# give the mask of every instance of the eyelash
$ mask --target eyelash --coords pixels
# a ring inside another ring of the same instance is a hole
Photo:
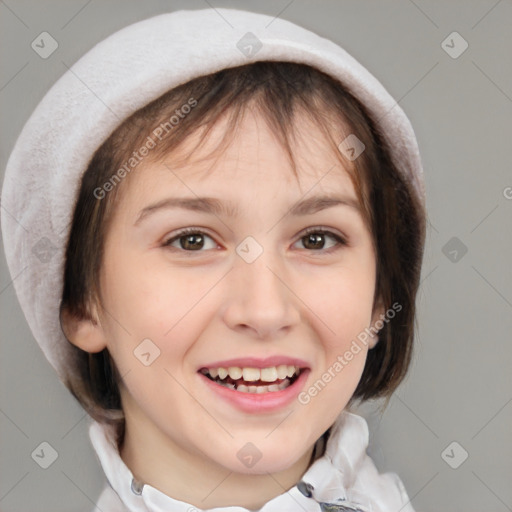
[[[306,229],[299,237],[298,241],[313,233],[327,235],[333,238],[337,243],[336,245],[328,249],[317,249],[319,250],[311,249],[303,249],[309,252],[315,253],[328,254],[348,245],[345,238],[331,231],[321,227],[314,227]],[[173,247],[170,246],[174,241],[191,234],[199,234],[207,236],[213,240],[213,238],[204,231],[197,228],[185,228],[177,233],[172,237],[166,240],[162,245],[164,247],[171,250],[187,253],[197,253],[204,252],[204,250],[198,250],[194,251]]]

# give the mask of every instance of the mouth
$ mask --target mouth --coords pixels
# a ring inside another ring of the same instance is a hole
[[[263,368],[230,366],[232,367],[223,367],[201,368],[199,372],[212,381],[219,385],[241,393],[255,394],[274,393],[284,390],[294,384],[301,374],[306,369],[295,365],[284,365],[272,366]]]

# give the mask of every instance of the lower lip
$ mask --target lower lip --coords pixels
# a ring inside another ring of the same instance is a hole
[[[232,405],[245,412],[254,413],[272,412],[285,407],[293,402],[304,387],[307,377],[309,373],[309,369],[303,369],[294,383],[283,390],[258,394],[256,393],[247,393],[236,391],[221,385],[213,381],[201,373],[198,374],[206,384],[216,395],[225,400]]]

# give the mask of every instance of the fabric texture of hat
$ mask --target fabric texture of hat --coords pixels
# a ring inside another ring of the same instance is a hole
[[[24,126],[8,161],[2,192],[2,229],[7,262],[20,303],[32,332],[47,358],[62,379],[71,362],[71,346],[60,329],[59,312],[63,281],[65,250],[80,180],[92,156],[105,140],[128,116],[169,90],[192,79],[224,69],[264,60],[297,62],[311,65],[341,81],[350,92],[364,104],[372,117],[381,127],[395,165],[413,185],[421,202],[425,202],[422,168],[416,138],[406,114],[375,77],[338,45],[290,22],[265,15],[224,8],[220,9],[184,10],[156,16],[123,28],[95,46],[63,74],[44,97]]]

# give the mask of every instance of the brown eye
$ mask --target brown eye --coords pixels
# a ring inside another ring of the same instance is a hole
[[[178,239],[182,248],[188,250],[196,250],[201,248],[204,244],[204,239],[202,234],[192,234],[183,236]]]
[[[304,246],[309,249],[323,249],[323,247],[325,243],[324,234],[318,234],[309,234],[304,237],[303,238],[304,242]]]
[[[205,243],[206,239],[214,240],[209,235],[197,229],[186,229],[178,233],[174,236],[163,243],[163,246],[166,247],[178,250],[182,250],[188,252],[201,252],[201,249],[205,248]],[[217,246],[214,242],[212,247],[209,248],[216,248]],[[179,245],[175,246],[177,242]]]
[[[320,251],[329,252],[338,248],[342,245],[346,245],[346,241],[338,235],[329,231],[316,228],[314,228],[309,230],[306,234],[302,236],[300,240],[305,248],[314,251]],[[335,244],[331,245],[331,247],[325,248],[326,238],[329,238],[335,241]]]

